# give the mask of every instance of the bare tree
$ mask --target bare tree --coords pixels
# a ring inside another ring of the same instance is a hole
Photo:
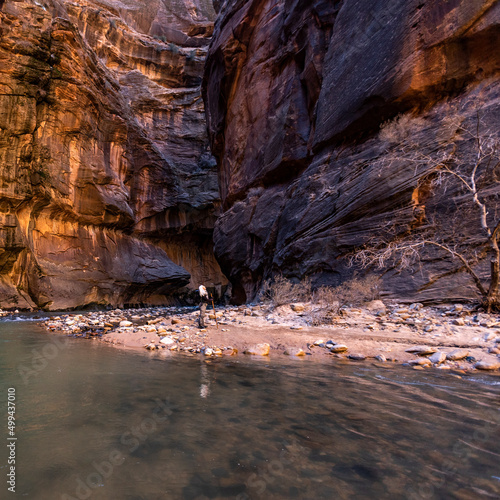
[[[374,265],[382,269],[390,262],[400,268],[407,268],[422,258],[423,247],[434,247],[439,249],[459,264],[459,268],[468,273],[481,297],[482,306],[489,312],[493,309],[500,309],[499,285],[500,281],[500,217],[496,210],[496,199],[499,193],[498,182],[494,186],[496,171],[500,165],[500,141],[497,135],[485,125],[478,111],[474,120],[465,121],[449,120],[445,125],[451,133],[445,134],[432,153],[425,153],[420,145],[413,141],[410,134],[391,151],[386,161],[408,162],[424,173],[418,182],[429,184],[431,190],[441,186],[446,191],[453,182],[455,191],[459,193],[460,203],[456,202],[453,209],[455,219],[465,219],[466,212],[470,211],[477,222],[474,246],[462,241],[453,241],[436,220],[426,215],[422,217],[416,227],[407,227],[403,230],[393,222],[383,236],[379,236],[352,255],[350,263],[358,263],[364,268]],[[390,141],[399,141],[401,131],[407,125],[402,117],[382,129],[381,136]],[[490,260],[490,272],[487,278],[482,277],[476,269],[479,261],[487,256]]]

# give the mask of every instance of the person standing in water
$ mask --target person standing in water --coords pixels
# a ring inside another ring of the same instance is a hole
[[[199,287],[200,301],[201,299],[200,303],[199,326],[201,328],[206,328],[205,317],[207,307],[207,305],[209,302],[209,296],[206,288],[204,285],[200,285]]]

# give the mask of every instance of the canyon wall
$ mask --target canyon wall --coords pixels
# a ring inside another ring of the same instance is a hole
[[[0,306],[60,309],[100,304],[111,305],[165,302],[173,291],[186,292],[202,283],[223,288],[227,283],[214,257],[211,240],[220,204],[215,160],[209,152],[201,90],[203,68],[215,14],[210,0],[98,0],[73,2],[64,0],[1,0],[0,11]]]
[[[315,285],[337,285],[361,271],[348,257],[384,233],[394,241],[426,225],[439,224],[439,241],[454,247],[477,248],[477,273],[489,271],[477,237],[478,217],[459,182],[436,182],[443,159],[453,152],[455,161],[466,159],[473,166],[477,143],[474,139],[476,132],[498,142],[500,126],[500,2],[491,0],[350,0],[300,2],[296,0],[228,0],[216,3],[219,12],[205,70],[204,95],[212,151],[218,161],[223,213],[215,225],[214,240],[216,255],[223,270],[233,283],[234,299],[240,302],[254,298],[263,281],[279,272],[298,280],[309,275]],[[451,300],[475,295],[463,267],[435,248],[424,248],[416,265],[402,271],[393,264],[367,270],[382,275],[384,295],[413,300]],[[499,177],[495,173],[482,176],[480,186],[489,207],[489,224],[498,212]]]

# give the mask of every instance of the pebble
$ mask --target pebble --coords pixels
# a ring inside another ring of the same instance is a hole
[[[374,300],[365,304],[365,307],[367,310],[375,313],[386,312],[386,307],[382,300]]]
[[[249,348],[244,351],[244,354],[265,356],[269,355],[270,349],[270,345],[266,343],[262,343],[264,344],[258,344]]]
[[[436,353],[437,349],[433,347],[425,346],[415,346],[405,350],[405,352],[413,353],[418,355],[423,356]]]
[[[307,354],[300,348],[287,348],[284,352],[285,355],[294,356],[304,356]]]
[[[305,309],[305,305],[302,303],[295,303],[290,305],[291,309],[295,312],[299,313],[304,311]]]
[[[293,330],[301,330],[304,328],[301,326],[291,326],[290,329]]]
[[[409,309],[412,310],[419,311],[423,308],[423,304],[421,303],[414,303],[410,305]]]
[[[385,362],[387,361],[385,356],[382,354],[378,354],[375,358],[376,360],[381,362]]]
[[[446,354],[442,352],[437,352],[433,354],[428,358],[431,363],[435,364],[439,364],[443,363],[446,359]]]
[[[366,356],[362,354],[354,353],[353,354],[349,354],[348,357],[349,359],[354,360],[361,361],[366,359]]]
[[[430,366],[431,364],[431,360],[430,362],[429,358],[417,358],[419,359],[410,360],[409,363],[411,365],[426,366]]]
[[[453,324],[459,326],[464,326],[465,324],[465,322],[463,318],[458,318],[453,320]]]
[[[345,345],[341,344],[335,344],[337,345],[332,345],[330,348],[330,352],[335,353],[339,353],[346,352],[348,349],[349,348]],[[328,344],[327,342],[327,346],[328,348]]]
[[[175,341],[170,337],[163,337],[160,341],[160,343],[167,345],[170,345],[175,343]]]
[[[492,361],[484,360],[477,362],[474,366],[474,368],[481,370],[485,370],[490,371],[496,370],[500,368],[500,362],[496,361]]]
[[[496,355],[500,354],[500,349],[497,347],[491,347],[488,349],[488,353],[493,354],[498,354]]]
[[[446,359],[454,361],[457,361],[465,358],[469,355],[469,351],[464,349],[457,349],[452,351],[446,355]]]
[[[122,327],[129,327],[133,325],[134,324],[130,321],[125,320],[121,321],[120,320],[119,326]]]
[[[207,347],[203,349],[202,350],[201,352],[206,356],[212,356],[214,353],[214,351],[210,348]]]

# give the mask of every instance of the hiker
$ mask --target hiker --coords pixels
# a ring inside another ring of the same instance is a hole
[[[206,328],[205,317],[207,307],[207,305],[209,302],[209,296],[206,287],[200,284],[199,288],[200,300],[199,328]]]

